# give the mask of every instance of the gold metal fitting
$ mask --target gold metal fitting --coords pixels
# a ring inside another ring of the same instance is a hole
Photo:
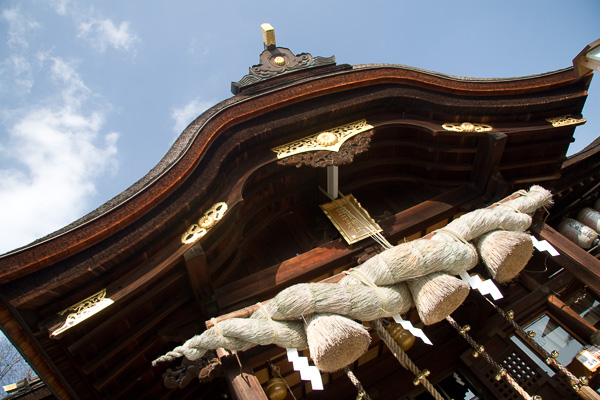
[[[504,375],[505,376],[507,373],[507,372],[505,368],[501,367],[498,371],[496,375],[495,374],[495,379],[498,381],[500,381]]]
[[[542,400],[542,397],[539,395],[535,395],[531,397],[533,398],[531,399],[536,400]]]
[[[559,352],[557,350],[553,350],[550,354],[551,358],[555,359],[559,357]]]
[[[416,386],[418,386],[424,379],[430,375],[430,371],[426,369],[425,369],[413,380],[413,384]]]
[[[459,333],[462,335],[466,334],[465,333],[470,331],[471,329],[472,328],[468,325],[464,325],[461,329],[460,327]]]
[[[514,319],[514,311],[512,310],[508,310],[506,314],[509,319]]]
[[[572,387],[575,392],[579,393],[581,391],[581,387],[580,384],[575,384],[577,383],[573,384],[572,383]]]
[[[285,58],[282,56],[278,56],[273,59],[273,63],[278,66],[283,66],[285,63]]]
[[[479,355],[483,353],[485,350],[484,346],[480,345],[475,348],[476,349],[472,352],[472,356],[475,358],[479,357]]]
[[[536,335],[536,333],[532,330],[528,331],[527,332],[527,336],[530,338],[534,338]]]
[[[585,376],[581,376],[579,379],[581,384],[586,385],[588,385],[589,382],[587,377]]]
[[[216,224],[216,220],[213,217],[209,216],[203,216],[198,222],[198,225],[201,227],[199,228],[208,229],[212,227]]]

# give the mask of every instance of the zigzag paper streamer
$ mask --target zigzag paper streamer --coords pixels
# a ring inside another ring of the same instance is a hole
[[[398,314],[393,316],[394,321],[402,326],[406,330],[407,330],[416,337],[418,337],[425,343],[432,346],[432,343],[421,329],[414,327],[410,321],[403,320],[400,314]]]
[[[293,369],[300,372],[300,376],[302,380],[311,380],[311,385],[313,390],[323,390],[323,385],[321,376],[320,372],[316,366],[310,366],[308,362],[308,358],[306,357],[299,356],[297,349],[291,348],[287,348],[287,353],[288,359],[293,365]]]
[[[541,252],[546,251],[549,253],[554,257],[554,256],[558,256],[560,254],[550,243],[545,240],[539,241],[533,236],[532,237],[533,244],[536,249]]]
[[[460,277],[471,286],[471,288],[475,290],[479,290],[481,294],[485,295],[490,293],[495,301],[503,298],[503,296],[499,290],[495,285],[491,279],[483,281],[481,279],[478,275],[470,276],[466,271],[460,272]]]

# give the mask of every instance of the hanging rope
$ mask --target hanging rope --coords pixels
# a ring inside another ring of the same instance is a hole
[[[447,316],[446,319],[473,348],[477,352],[484,357],[487,362],[496,370],[497,376],[505,379],[509,385],[511,385],[515,391],[521,395],[524,400],[534,400],[539,397],[531,397],[508,373],[505,368],[498,364],[488,353],[484,351],[483,346],[481,346],[467,333],[468,329],[461,328],[457,322],[450,316]]]
[[[553,366],[565,375],[569,380],[568,384],[577,392],[579,392],[584,384],[580,379],[575,376],[556,359],[553,354],[549,353],[526,332],[514,319],[514,315],[510,315],[505,312],[486,297],[482,296],[491,304],[494,309],[506,319],[513,327],[517,331],[527,340],[529,344],[536,348],[536,350],[543,354],[546,364]]]
[[[350,380],[356,388],[358,392],[357,396],[357,400],[362,399],[368,400],[372,400],[370,396],[367,393],[361,383],[354,374],[348,367],[344,367],[344,370]]]
[[[421,371],[412,361],[402,349],[393,339],[387,331],[380,320],[375,320],[371,322],[371,324],[377,332],[379,336],[398,360],[402,366],[412,372],[416,377],[413,383],[417,384],[422,384],[433,397],[437,400],[445,400],[441,395],[428,380],[429,371],[425,370]]]

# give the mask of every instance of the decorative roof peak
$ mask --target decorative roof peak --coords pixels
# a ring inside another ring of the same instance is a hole
[[[249,74],[244,76],[240,81],[231,83],[231,90],[233,94],[237,94],[246,87],[274,77],[304,69],[328,65],[335,65],[335,56],[327,57],[314,57],[308,53],[303,53],[295,55],[287,48],[276,46],[274,28],[268,23],[261,24],[263,39],[264,49],[259,58],[259,64],[252,66],[249,70]]]

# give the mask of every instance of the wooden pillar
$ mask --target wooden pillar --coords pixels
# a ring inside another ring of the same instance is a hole
[[[268,400],[268,399],[261,385],[248,362],[243,352],[235,354],[229,354],[225,349],[218,349],[216,352],[221,361],[226,380],[232,394],[237,400]]]
[[[191,287],[192,287],[195,299],[200,306],[206,318],[214,316],[218,311],[214,297],[214,291],[211,283],[209,270],[205,252],[202,247],[200,242],[195,242],[191,248],[184,253],[185,264]]]
[[[471,183],[473,184],[484,193],[494,194],[497,189],[498,183],[502,181],[499,171],[499,166],[507,138],[506,134],[492,131],[487,133],[479,139],[478,146],[470,179]]]

